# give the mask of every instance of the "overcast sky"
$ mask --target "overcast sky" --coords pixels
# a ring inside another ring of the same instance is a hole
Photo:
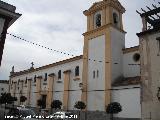
[[[83,11],[87,9],[95,2],[100,0],[2,0],[17,7],[16,12],[23,14],[8,30],[8,32],[20,36],[26,40],[41,44],[50,48],[76,55],[81,55],[83,51],[83,38],[82,33],[86,32],[86,18],[83,14]],[[68,56],[41,48],[36,46],[31,45],[20,40],[7,35],[5,47],[3,57],[2,64],[0,68],[0,80],[9,79],[9,72],[11,71],[11,67],[15,65],[15,71],[27,69],[31,67],[31,62],[34,62],[36,68],[37,67],[42,66],[48,64],[61,60],[72,57],[73,56]],[[142,28],[140,16],[136,12],[136,10],[140,10],[141,7],[147,10],[146,5],[150,6],[152,9],[151,4],[159,2],[155,0],[119,0],[126,9],[126,11],[123,17],[123,22],[125,31],[127,32],[126,37],[126,47],[130,47],[133,46],[138,45],[138,38],[136,35],[136,33],[141,31]]]

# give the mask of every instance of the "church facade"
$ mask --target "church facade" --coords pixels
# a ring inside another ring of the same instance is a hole
[[[123,28],[123,23],[122,16],[124,12],[125,14],[125,9],[118,0],[105,0],[98,2],[94,3],[89,9],[83,12],[87,19],[87,30],[84,34],[84,44],[83,55],[75,57],[37,68],[32,67],[27,70],[16,72],[15,73],[14,68],[11,72],[9,85],[10,91],[12,95],[18,98],[17,105],[20,105],[20,96],[26,96],[27,100],[24,104],[31,107],[37,107],[37,100],[42,99],[45,103],[45,108],[50,110],[51,106],[51,102],[54,100],[58,100],[62,101],[64,110],[75,110],[74,106],[75,102],[79,101],[83,101],[87,106],[86,111],[105,111],[107,105],[111,102],[119,102],[122,106],[122,111],[116,116],[123,118],[139,118],[148,119],[150,114],[155,113],[155,109],[150,109],[148,108],[151,106],[154,98],[154,104],[155,106],[159,105],[159,102],[155,96],[152,100],[146,101],[145,97],[148,95],[150,99],[152,95],[153,96],[158,94],[156,93],[154,94],[153,86],[160,84],[153,81],[154,84],[148,82],[149,80],[145,82],[146,78],[151,80],[151,77],[144,77],[151,71],[146,71],[145,67],[146,68],[151,68],[160,71],[159,67],[154,64],[155,63],[159,64],[159,58],[155,56],[155,60],[151,60],[151,57],[146,56],[148,53],[142,49],[142,46],[149,47],[154,47],[148,45],[153,45],[152,40],[150,40],[151,44],[145,43],[145,39],[142,33],[137,34],[140,38],[140,46],[137,46],[129,48],[125,48],[125,36],[126,32]],[[153,79],[157,79],[159,74],[154,72],[150,75],[154,76]],[[147,60],[153,63],[152,67],[148,63],[144,60]],[[150,90],[145,94],[141,94],[144,93],[144,89]],[[146,84],[149,86],[144,88],[144,84]],[[149,51],[154,53],[154,49]],[[150,110],[146,112],[144,109],[148,109]],[[159,34],[157,32],[157,37]],[[141,82],[144,78],[145,80]],[[153,94],[148,94],[151,92]],[[149,38],[152,39],[152,36]]]

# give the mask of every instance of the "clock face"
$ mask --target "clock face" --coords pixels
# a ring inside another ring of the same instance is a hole
[[[97,14],[96,17],[96,26],[99,27],[101,26],[101,14]]]

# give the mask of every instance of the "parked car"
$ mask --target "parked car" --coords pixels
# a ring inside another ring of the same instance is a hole
[[[36,116],[33,110],[27,109],[28,108],[23,108],[17,107],[19,108],[14,108],[10,109],[10,110],[7,114],[5,118],[5,120],[26,120],[31,119],[32,120],[36,120]]]
[[[64,120],[73,119],[77,118],[77,115],[74,115],[74,114],[70,112],[59,111],[57,112],[53,113],[55,114],[50,115],[50,119],[53,120]]]

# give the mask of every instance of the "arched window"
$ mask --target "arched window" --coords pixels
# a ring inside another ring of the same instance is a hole
[[[34,84],[36,81],[36,74],[34,77]]]
[[[58,73],[58,79],[61,79],[61,70],[59,70]]]
[[[118,24],[118,15],[115,13],[113,13],[113,20],[114,24]]]
[[[96,17],[95,20],[96,18],[95,24],[96,22],[96,27],[100,27],[101,25],[101,14],[99,12],[97,15],[96,13]]]
[[[75,71],[75,76],[79,76],[79,66],[76,66]]]
[[[18,80],[18,84],[19,86],[20,79]]]
[[[97,70],[97,79],[99,76],[99,70]]]
[[[47,81],[47,73],[45,73],[45,76],[44,81]]]
[[[25,84],[27,84],[27,82],[28,78],[26,76]]]
[[[95,71],[93,71],[93,78],[95,78]]]

